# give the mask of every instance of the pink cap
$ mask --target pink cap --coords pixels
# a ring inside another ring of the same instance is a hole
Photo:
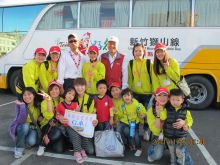
[[[89,47],[88,52],[92,51],[96,53],[97,54],[99,54],[99,50],[97,46],[93,45]]]
[[[52,46],[49,51],[49,53],[56,53],[54,52],[59,53],[61,52],[59,46]]]
[[[157,43],[155,46],[154,51],[155,49],[155,51],[159,49],[166,50],[167,49],[166,45],[165,45],[162,43]]]
[[[43,48],[37,48],[35,51],[35,53],[41,53],[46,55],[47,53],[45,49]]]
[[[168,89],[166,88],[160,87],[156,89],[155,94],[158,95],[162,93],[164,93],[168,95],[169,93]]]

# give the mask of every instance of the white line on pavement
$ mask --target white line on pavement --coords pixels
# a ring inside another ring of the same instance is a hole
[[[203,155],[208,163],[211,165],[217,165],[217,164],[213,158],[204,146],[204,145],[196,143],[196,144]],[[195,133],[191,128],[189,131],[189,132],[192,138],[197,141],[200,141],[196,134]]]
[[[14,103],[16,102],[14,101],[10,101],[12,102],[5,103],[0,105],[0,107]]]
[[[97,163],[110,165],[114,164],[121,165],[157,165],[155,164],[139,163],[131,162],[119,161],[103,159],[95,158],[88,158],[86,161],[86,162]],[[74,160],[74,157],[72,155],[60,154],[56,154],[48,152],[46,152],[45,151],[44,156],[50,157],[63,159]],[[35,153],[34,150],[30,150],[26,152],[26,153],[22,158],[18,159],[9,165],[18,165],[20,164],[30,156],[33,154],[36,155],[36,151]],[[14,151],[14,149],[15,148],[11,147],[0,146],[0,150],[3,151]]]
[[[9,165],[19,165],[24,161],[30,156],[34,153],[32,152],[34,151],[30,150],[26,152],[23,157],[16,160]]]

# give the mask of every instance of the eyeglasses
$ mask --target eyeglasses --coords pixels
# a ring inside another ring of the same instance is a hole
[[[72,43],[74,42],[75,43],[78,41],[76,40],[71,40],[67,42]]]

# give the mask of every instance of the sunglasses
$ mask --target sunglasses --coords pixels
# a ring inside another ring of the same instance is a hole
[[[72,43],[74,42],[75,43],[78,41],[76,40],[71,40],[67,42]]]

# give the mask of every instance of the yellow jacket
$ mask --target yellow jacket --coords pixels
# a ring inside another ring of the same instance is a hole
[[[139,123],[141,119],[140,119],[138,115],[140,114],[146,116],[146,110],[144,106],[136,100],[133,99],[132,103],[128,105],[123,102],[121,107],[119,108],[117,113],[119,121],[120,121],[126,124],[130,124],[128,123],[130,122],[128,121],[132,122],[136,121],[137,125]],[[127,120],[129,119],[129,121]]]
[[[162,128],[158,128],[155,126],[156,118],[153,113],[153,111],[152,107],[150,107],[147,112],[147,122],[149,126],[149,129],[152,131],[153,135],[158,136],[159,136],[159,135],[162,130]]]
[[[53,102],[52,98],[50,101],[52,106],[53,111],[51,112],[49,112],[47,107],[48,103],[48,102],[47,100],[43,100],[41,103],[41,114],[43,115],[43,119],[40,124],[41,126],[42,127],[46,125],[55,115],[55,109],[59,103],[63,101],[63,98],[58,99],[60,100],[54,100]]]
[[[39,76],[40,84],[43,91],[48,92],[48,86],[49,82],[51,82],[53,80],[57,80],[58,76],[57,65],[57,63],[53,62],[50,60],[48,62],[48,70],[46,67],[45,63],[42,63],[40,67]],[[52,70],[52,64],[55,68],[53,72]]]
[[[38,118],[40,115],[40,109],[33,106],[28,106],[29,111],[32,113],[33,117],[37,123]],[[32,123],[32,121],[29,115],[29,113],[26,120],[26,121],[28,124]]]
[[[140,61],[136,60],[133,60],[133,64],[132,71],[131,70],[130,63],[128,63],[128,85],[131,90],[136,93],[141,94],[151,94],[152,92],[152,87],[146,65],[147,60],[145,59],[144,59]],[[150,75],[152,71],[152,64],[151,62],[150,69]]]
[[[82,77],[86,79],[87,85],[87,93],[92,94],[97,94],[96,84],[99,80],[104,79],[105,79],[105,68],[104,64],[99,61],[98,61],[95,67],[92,67],[92,63],[91,62],[87,62],[83,64],[82,73]],[[92,74],[91,78],[89,78],[89,72],[93,73]]]
[[[169,65],[167,69],[165,70],[166,74],[156,75],[154,71],[152,73],[152,77],[153,91],[154,91],[159,87],[164,87],[170,90],[174,88],[177,88],[175,84],[174,84],[172,80],[173,80],[176,82],[178,82],[180,79],[180,70],[179,63],[174,58],[170,58]],[[172,79],[171,81],[170,78]]]
[[[78,103],[81,108],[82,105],[82,112],[87,113],[95,113],[96,111],[95,110],[94,103],[94,99],[93,99],[89,108],[88,110],[87,106],[89,98],[89,95],[85,93],[82,99],[81,97],[80,99],[78,96]],[[82,103],[82,101],[83,102],[83,106]],[[84,98],[84,102],[83,99],[83,98]]]
[[[40,64],[35,61],[35,59],[32,59],[32,60],[24,65],[22,69],[22,74],[25,87],[32,87],[34,88],[36,92],[38,92],[39,86],[39,76]],[[16,86],[16,92],[20,94],[23,92],[18,88]]]
[[[120,108],[123,102],[122,98],[118,99],[113,99],[115,98],[112,99],[114,106],[115,109],[116,107],[117,111],[120,109]],[[117,112],[115,112],[114,115],[114,119],[113,117],[114,121],[115,126],[117,124],[119,120],[118,117]]]

